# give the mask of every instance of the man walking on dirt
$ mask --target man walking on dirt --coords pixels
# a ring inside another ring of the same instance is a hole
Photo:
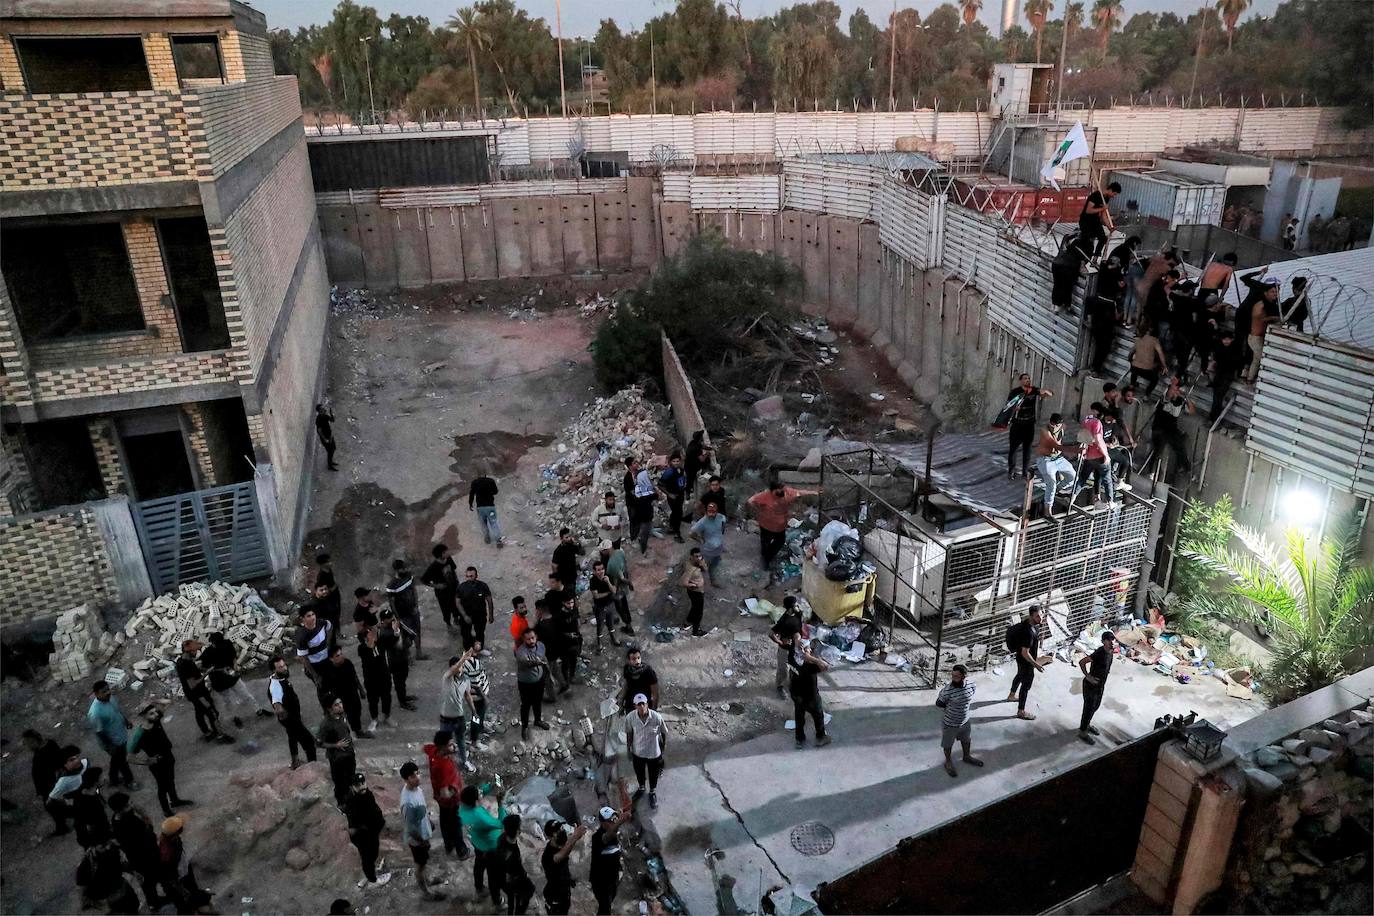
[[[316,740],[326,751],[337,804],[342,808],[350,790],[356,770],[356,760],[352,734],[346,717],[343,700],[330,696],[328,711],[316,734]]]
[[[93,699],[88,710],[87,718],[101,745],[109,755],[108,781],[111,787],[124,785],[132,790],[138,788],[128,764],[127,755],[128,728],[131,724],[125,717],[116,700],[112,695],[110,685],[103,680],[95,682],[92,689]]]
[[[426,870],[429,859],[430,841],[433,831],[428,812],[427,804],[421,785],[418,764],[408,760],[399,770],[403,785],[399,799],[403,828],[403,839],[410,851],[414,862],[417,882],[425,898],[432,901],[444,899],[442,895],[430,890],[426,880]]]
[[[333,471],[339,470],[334,460],[336,444],[332,431],[332,424],[335,419],[332,411],[328,409],[321,403],[316,405],[315,412],[315,425],[318,437],[326,452],[328,470]]]
[[[747,505],[753,509],[759,529],[760,549],[762,568],[769,573],[766,587],[771,587],[776,578],[773,568],[773,560],[784,545],[791,505],[799,497],[817,495],[819,491],[788,487],[779,481],[774,481],[768,489],[752,496],[747,501]]]
[[[296,769],[300,764],[297,747],[304,748],[308,762],[316,761],[316,748],[314,738],[304,724],[302,719],[299,699],[290,682],[288,662],[281,656],[274,656],[271,661],[273,672],[269,679],[269,700],[278,721],[286,732],[291,761],[291,770]]]
[[[429,565],[421,578],[422,583],[432,588],[446,626],[451,628],[457,615],[456,593],[458,585],[457,567],[446,544],[438,544],[432,550],[433,561]]]
[[[354,775],[350,792],[344,804],[344,808],[350,840],[359,853],[364,878],[356,885],[360,889],[383,886],[391,880],[390,872],[377,873],[376,869],[381,832],[385,824],[385,819],[373,794],[367,786],[365,774],[359,772]]]
[[[142,723],[135,730],[128,746],[131,753],[143,753],[150,773],[155,780],[158,800],[165,816],[173,816],[173,808],[191,805],[190,801],[179,797],[175,781],[175,759],[172,745],[163,725],[163,708],[167,701],[148,703],[141,711]]]
[[[1083,710],[1080,722],[1079,735],[1081,740],[1091,743],[1092,736],[1100,734],[1091,721],[1103,698],[1107,678],[1113,662],[1115,645],[1115,634],[1107,629],[1101,636],[1102,645],[1080,660],[1079,666],[1084,675],[1083,691]]]
[[[446,853],[461,860],[468,858],[468,848],[463,839],[461,824],[459,817],[459,797],[464,785],[456,760],[458,749],[451,732],[437,731],[432,743],[424,745],[422,749],[428,760],[431,785],[440,813],[440,827]]]
[[[483,475],[473,480],[470,484],[468,498],[470,511],[476,509],[485,544],[495,543],[500,549],[504,544],[495,506],[495,498],[499,491],[496,481],[489,476]]]
[[[426,656],[422,653],[421,628],[421,618],[413,575],[405,559],[395,559],[392,564],[393,576],[387,585],[385,590],[390,602],[392,614],[402,627],[399,627],[403,651],[408,651],[411,644],[415,645],[416,661],[425,660]],[[398,694],[403,693],[398,688]]]
[[[477,644],[485,645],[486,626],[494,621],[494,607],[492,593],[487,584],[478,578],[478,570],[470,565],[464,572],[464,581],[457,586],[456,593],[460,605],[465,616],[461,628],[464,649],[471,649]],[[483,647],[479,652],[488,658],[492,653]]]

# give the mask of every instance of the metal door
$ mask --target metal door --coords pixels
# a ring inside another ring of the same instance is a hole
[[[170,591],[182,582],[206,580],[238,581],[270,575],[271,567],[254,485],[249,482],[195,491],[133,504],[134,520],[147,567],[154,587],[160,593]]]

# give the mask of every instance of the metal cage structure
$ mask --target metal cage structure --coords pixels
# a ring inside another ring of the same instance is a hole
[[[1144,568],[1152,556],[1164,502],[1127,493],[1122,502],[1091,508],[1075,508],[1062,520],[1001,518],[974,511],[964,524],[943,531],[930,511],[930,497],[940,492],[903,463],[871,447],[823,456],[821,467],[820,517],[841,520],[859,530],[864,559],[877,568],[874,620],[885,628],[890,645],[911,660],[913,672],[925,687],[935,687],[954,663],[982,671],[1005,656],[1005,630],[1035,604],[1046,610],[1043,636],[1051,647],[1071,642],[1093,618],[1113,622],[1137,614],[1144,595]]]

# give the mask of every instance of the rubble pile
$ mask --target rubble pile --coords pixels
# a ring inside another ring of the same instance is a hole
[[[609,489],[621,496],[621,481],[625,460],[632,455],[645,463],[655,455],[655,444],[663,428],[662,410],[646,400],[640,387],[628,387],[607,398],[598,398],[564,429],[553,446],[558,457],[540,468],[542,480],[533,501],[539,525],[544,534],[556,536],[561,527],[569,527],[578,537],[590,538],[595,532],[592,514],[601,494]]]
[[[124,634],[112,634],[104,628],[99,612],[88,605],[81,605],[59,614],[53,639],[54,651],[49,657],[49,671],[57,683],[72,683],[89,679],[94,666],[106,663],[125,640]]]
[[[219,582],[182,584],[177,592],[146,599],[135,611],[120,636],[132,640],[141,632],[154,631],[152,642],[147,646],[147,657],[133,664],[134,673],[140,678],[157,677],[165,681],[175,679],[175,661],[185,640],[193,639],[204,643],[211,632],[221,632],[238,649],[238,667],[245,669],[264,662],[279,651],[291,635],[282,618],[263,601],[252,587]]]
[[[1271,912],[1369,912],[1368,868],[1370,811],[1374,805],[1374,712],[1370,704],[1302,731],[1239,760],[1254,802],[1247,803],[1249,824],[1256,825],[1233,872],[1238,902],[1252,904],[1236,911]]]
[[[573,301],[582,318],[590,318],[602,313],[611,311],[615,305],[614,299],[605,297],[599,292],[589,296],[579,296]]]

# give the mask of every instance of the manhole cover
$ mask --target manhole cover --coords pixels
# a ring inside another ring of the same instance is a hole
[[[833,849],[835,841],[833,831],[822,823],[812,821],[801,824],[793,828],[790,835],[790,841],[793,848],[803,855],[812,856],[824,855]]]

